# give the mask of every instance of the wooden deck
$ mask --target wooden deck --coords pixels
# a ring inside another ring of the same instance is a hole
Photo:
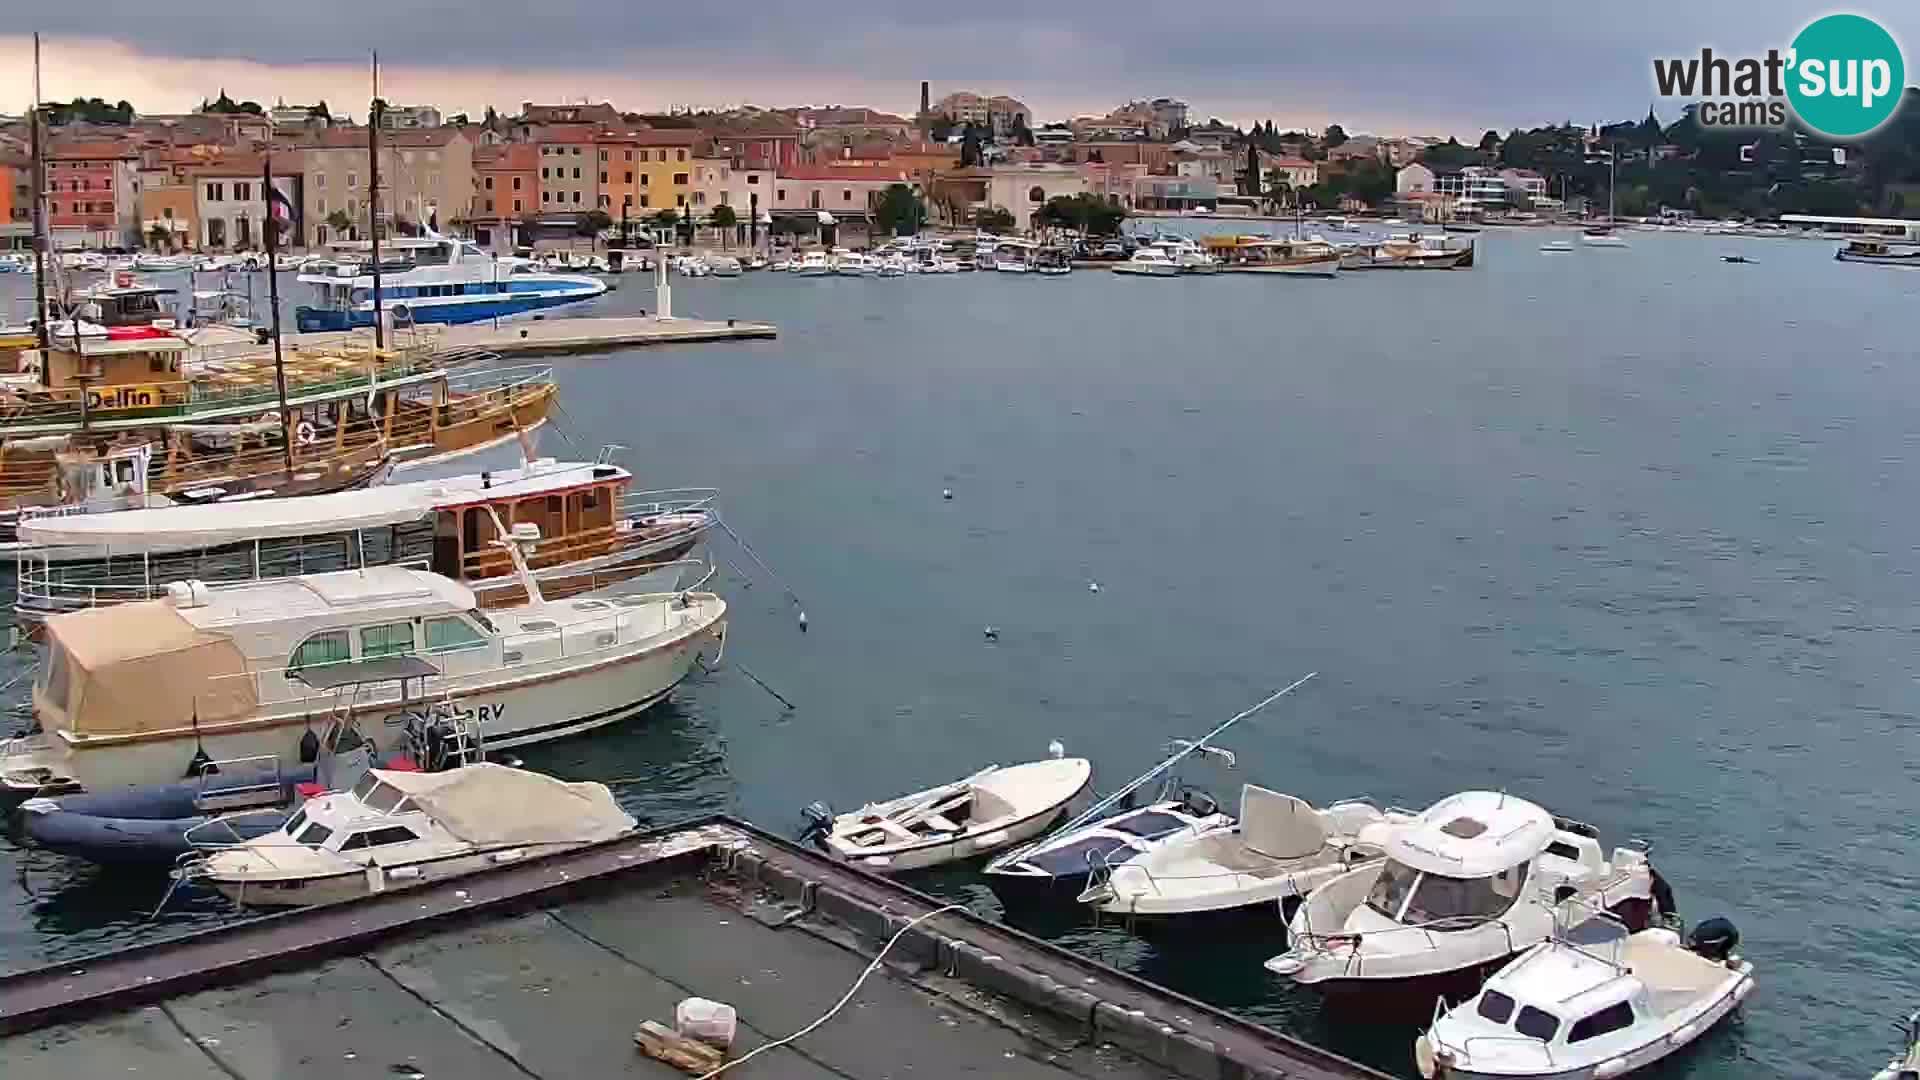
[[[775,338],[777,332],[774,324],[739,320],[640,317],[588,317],[503,321],[497,330],[491,322],[421,328],[419,333],[433,335],[445,350],[481,350],[507,356],[596,352],[629,347]],[[335,347],[346,341],[362,342],[371,339],[369,330],[349,332],[289,333],[284,338],[294,349]],[[398,340],[406,342],[411,331],[397,331]]]

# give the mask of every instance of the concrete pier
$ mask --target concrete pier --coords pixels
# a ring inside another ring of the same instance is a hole
[[[717,817],[444,882],[281,915],[0,979],[0,1053],[8,1080],[58,1080],[134,1073],[201,1080],[255,1080],[384,1075],[472,1080],[680,1075],[635,1050],[632,1034],[645,1019],[671,1024],[675,1002],[692,994],[734,1004],[741,1018],[735,1056],[796,1032],[827,1012],[889,939],[900,938],[848,1006],[814,1032],[742,1068],[742,1075],[853,1080],[997,1076],[1011,1078],[1386,1080],[1374,1071],[977,916],[946,910],[904,931],[908,921],[942,908],[941,901],[839,864],[731,819]]]
[[[497,329],[489,322],[393,331],[393,340],[406,342],[411,334],[431,335],[448,351],[486,351],[506,356],[597,352],[627,347],[774,338],[778,332],[772,323],[737,320],[710,320],[640,316],[632,317],[578,317],[503,321]],[[285,334],[285,341],[293,348],[328,348],[347,342],[371,344],[370,330]]]

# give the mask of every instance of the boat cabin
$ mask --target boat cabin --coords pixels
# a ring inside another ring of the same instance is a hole
[[[177,318],[174,290],[159,287],[125,285],[121,286],[103,286],[82,294],[75,315],[83,321],[106,327],[145,327]]]
[[[190,348],[189,343],[168,330],[146,326],[109,327],[85,322],[58,324],[50,333],[50,342],[38,370],[42,385],[50,390],[75,392],[84,387],[88,411],[110,411],[174,403],[185,404],[188,398],[187,385],[181,381],[182,364]]]

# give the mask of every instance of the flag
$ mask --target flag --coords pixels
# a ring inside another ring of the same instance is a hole
[[[277,186],[270,183],[267,186],[268,214],[277,238],[284,238],[284,234],[293,224],[293,210],[290,200]]]

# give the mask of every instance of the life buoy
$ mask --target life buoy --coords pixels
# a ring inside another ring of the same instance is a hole
[[[302,445],[313,445],[317,439],[317,433],[313,424],[309,421],[302,420],[295,426],[296,440]]]
[[[395,303],[389,309],[394,324],[408,324],[412,322],[412,315],[410,307],[404,303]]]

